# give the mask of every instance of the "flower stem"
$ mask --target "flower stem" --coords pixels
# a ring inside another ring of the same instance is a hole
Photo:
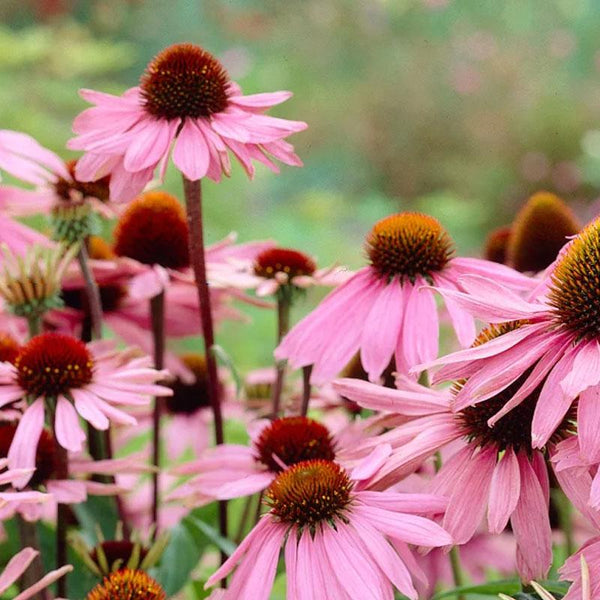
[[[85,288],[86,296],[89,308],[89,315],[91,323],[91,329],[92,339],[101,339],[102,335],[102,308],[99,288],[91,270],[89,264],[89,257],[87,247],[85,242],[80,244],[78,255],[78,259],[80,267],[85,284]]]
[[[56,567],[57,569],[67,564],[67,526],[69,513],[69,509],[68,505],[59,503],[57,509],[56,548]],[[57,463],[55,474],[56,480],[64,480],[68,479],[68,462],[67,451],[60,445],[56,439],[56,432],[54,432]],[[67,577],[63,577],[57,581],[57,595],[62,598],[67,598],[68,594],[67,589]],[[54,416],[51,422],[54,423]]]
[[[454,585],[458,588],[463,586],[464,584],[460,563],[460,557],[458,547],[454,546],[450,551],[449,555],[450,561],[453,577]],[[463,594],[459,594],[457,597],[458,600],[465,600],[465,596]]]
[[[303,390],[302,399],[301,416],[307,416],[309,405],[311,390],[310,380],[313,366],[309,365],[302,368],[303,376]]]
[[[28,317],[27,321],[28,323],[28,328],[29,338],[39,335],[42,331],[42,319],[41,315],[34,314]]]
[[[557,507],[559,523],[564,535],[565,545],[565,549],[567,556],[571,556],[575,550],[575,546],[573,538],[572,505],[562,490],[556,489],[558,490],[553,490],[553,499]]]
[[[163,291],[150,299],[150,307],[154,352],[154,365],[157,370],[161,370],[164,365],[165,337],[165,293]],[[153,420],[152,459],[153,466],[158,468],[160,465],[160,421],[161,407],[158,396],[154,399]],[[154,536],[156,536],[159,524],[159,472],[155,471],[152,476],[153,493],[152,514],[152,519],[155,526],[154,531]]]
[[[214,345],[214,335],[209,288],[207,280],[203,234],[202,201],[201,180],[191,181],[183,175],[183,183],[189,229],[189,239],[190,257],[198,292],[201,322],[204,340],[208,382],[210,400],[214,418],[215,441],[217,445],[223,444],[224,440],[216,360],[212,349]],[[219,524],[220,536],[227,538],[227,505],[226,501],[219,501]],[[226,561],[226,555],[221,551],[221,562]]]
[[[279,293],[278,297],[277,308],[277,343],[278,345],[289,330],[290,312],[291,302],[288,294]],[[281,398],[285,373],[285,362],[276,363],[276,379],[272,395],[272,412],[273,418],[278,418],[281,406]]]
[[[27,521],[18,513],[16,519],[22,548],[29,547],[40,552],[40,542],[37,529],[37,523]],[[40,554],[37,555],[23,575],[21,581],[21,590],[27,589],[41,579],[44,575],[44,570]],[[44,589],[33,597],[37,600],[49,600],[49,593]]]

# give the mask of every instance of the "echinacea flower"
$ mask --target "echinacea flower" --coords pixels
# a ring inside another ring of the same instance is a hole
[[[145,600],[168,600],[163,587],[144,571],[126,568],[121,570],[113,571],[100,583],[88,593],[85,600],[105,600],[128,599],[139,598]]]
[[[231,265],[222,264],[219,270],[215,264],[211,268],[209,278],[223,284],[246,289],[255,289],[258,297],[282,294],[289,295],[295,291],[304,290],[315,285],[334,286],[339,285],[349,278],[353,274],[346,269],[335,266],[319,269],[312,258],[304,253],[294,249],[273,246],[265,248],[262,252],[258,253],[253,261],[240,264],[238,268],[231,269]]]
[[[150,357],[133,357],[130,351],[116,351],[112,342],[98,342],[87,345],[72,337],[57,333],[44,333],[34,337],[22,347],[14,363],[0,363],[0,403],[4,405],[25,398],[28,404],[19,423],[8,454],[10,468],[34,468],[37,445],[44,428],[45,414],[53,415],[53,428],[58,444],[70,451],[77,452],[81,450],[86,436],[80,425],[78,414],[97,429],[106,430],[111,422],[135,426],[136,419],[116,406],[147,404],[153,396],[168,396],[172,390],[154,383],[166,376],[167,372],[152,369]],[[18,485],[24,486],[31,477],[25,477]]]
[[[340,458],[348,448],[338,443],[337,435],[332,435],[327,427],[313,419],[299,416],[281,418],[271,421],[264,420],[251,427],[252,446],[224,444],[208,450],[198,459],[176,467],[172,472],[182,475],[194,475],[191,479],[183,484],[169,495],[170,499],[185,499],[189,505],[201,505],[216,499],[230,499],[249,495],[266,489],[281,471],[299,462],[311,459],[332,460]],[[351,441],[356,444],[356,437]]]
[[[460,282],[466,293],[442,290],[443,295],[480,318],[492,323],[520,320],[520,327],[480,346],[460,351],[421,365],[419,369],[445,365],[435,374],[434,382],[469,376],[469,382],[454,399],[457,411],[468,405],[483,402],[520,380],[521,384],[498,412],[490,415],[489,425],[494,426],[500,418],[523,402],[533,390],[542,385],[531,424],[532,446],[537,449],[545,446],[562,422],[576,398],[579,441],[582,454],[589,462],[595,462],[600,456],[600,446],[597,433],[600,426],[600,405],[598,398],[600,379],[600,300],[597,283],[600,279],[600,219],[596,219],[564,247],[544,283],[545,293],[526,301],[498,283],[487,278],[474,276],[463,277]]]
[[[23,549],[18,553],[14,555],[0,575],[0,595],[12,586],[19,579],[39,553],[36,549],[28,547]],[[37,582],[12,598],[14,600],[26,600],[35,596],[62,577],[73,570],[72,565],[67,565],[50,572]]]
[[[285,337],[274,353],[278,360],[287,359],[294,369],[314,364],[311,381],[316,384],[324,383],[339,373],[359,349],[362,365],[372,381],[377,381],[394,356],[397,370],[405,373],[414,365],[437,357],[439,332],[438,313],[432,288],[458,290],[460,277],[469,273],[483,274],[518,289],[530,289],[533,285],[528,278],[505,266],[474,258],[452,258],[453,244],[451,238],[436,219],[420,213],[399,213],[378,221],[367,236],[366,247],[370,265],[361,269],[344,284],[335,290],[311,313],[296,325]],[[450,298],[445,304],[461,346],[469,345],[475,337],[475,326],[471,317]]]
[[[68,143],[69,147],[87,152],[77,164],[76,175],[80,181],[91,181],[111,173],[110,189],[112,201],[129,201],[140,192],[151,179],[159,166],[162,179],[170,153],[177,168],[190,180],[198,180],[206,176],[216,181],[230,173],[230,152],[236,157],[251,178],[254,173],[254,159],[277,172],[279,168],[272,162],[271,156],[286,164],[300,166],[301,162],[284,138],[307,127],[305,123],[267,116],[265,111],[291,97],[289,91],[243,96],[238,85],[229,80],[227,73],[215,57],[195,44],[183,43],[167,47],[150,62],[138,87],[131,88],[120,97],[89,90],[81,90],[82,97],[96,106],[86,110],[75,119],[73,129],[77,136]]]
[[[388,459],[371,485],[374,489],[385,489],[420,466],[423,461],[456,440],[462,440],[461,445],[433,479],[430,491],[447,496],[449,501],[442,526],[453,536],[456,544],[464,544],[472,538],[486,512],[490,532],[500,534],[510,520],[517,544],[517,567],[524,581],[545,576],[552,559],[551,529],[548,513],[549,491],[549,476],[543,448],[535,450],[531,443],[530,428],[542,384],[531,390],[521,404],[489,427],[488,418],[501,410],[527,377],[524,373],[520,379],[484,402],[454,410],[453,403],[456,395],[469,389],[470,378],[455,384],[453,390],[436,391],[409,381],[405,386],[398,380],[399,390],[387,389],[370,383],[341,380],[333,384],[337,391],[364,406],[407,417],[419,414],[381,437],[381,441],[397,447]],[[574,432],[574,412],[566,414],[548,444],[547,451],[553,451],[554,445]],[[518,326],[513,324],[502,327],[491,327],[481,333],[478,341],[502,339]]]
[[[206,585],[211,586],[237,568],[222,600],[267,600],[274,582],[281,546],[284,550],[288,600],[311,598],[315,600],[351,600],[359,597],[363,600],[382,600],[393,597],[394,587],[412,600],[417,598],[411,575],[413,558],[407,544],[436,547],[452,544],[452,539],[440,526],[423,516],[443,512],[446,499],[426,494],[410,494],[364,491],[360,483],[340,465],[326,460],[317,459],[300,462],[278,474],[267,490],[265,496],[269,510],[224,564],[209,579]],[[365,471],[369,458],[353,472]]]

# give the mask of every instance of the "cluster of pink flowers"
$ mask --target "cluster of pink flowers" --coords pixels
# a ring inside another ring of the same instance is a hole
[[[600,591],[600,218],[548,251],[548,260],[532,273],[484,259],[456,256],[453,239],[435,217],[407,211],[380,219],[365,236],[366,265],[354,273],[335,265],[320,269],[312,256],[269,240],[238,243],[234,235],[207,247],[203,242],[200,181],[230,175],[232,155],[252,178],[256,161],[277,172],[274,158],[287,165],[302,165],[286,138],[307,124],[265,114],[291,96],[288,91],[245,96],[213,55],[193,44],[177,44],[156,55],[137,86],[118,97],[85,89],[81,96],[93,105],[75,119],[69,148],[85,153],[68,164],[23,133],[0,131],[0,168],[33,187],[0,185],[0,218],[7,261],[0,276],[0,517],[4,530],[19,522],[21,546],[0,577],[0,595],[26,570],[19,599],[29,598],[73,569],[66,562],[67,529],[89,528],[90,495],[107,496],[119,519],[114,540],[100,540],[82,561],[104,580],[88,592],[87,600],[143,598],[160,600],[179,591],[168,577],[153,579],[145,572],[160,560],[179,560],[181,535],[168,540],[168,531],[194,526],[227,556],[204,579],[207,587],[223,583],[210,597],[225,600],[269,600],[277,575],[284,573],[287,600],[392,600],[396,591],[413,600],[432,597],[439,589],[479,583],[495,571],[505,578],[516,572],[525,589],[550,596],[537,582],[548,577],[556,547],[565,546],[568,557],[559,571],[568,600],[592,600]],[[277,310],[274,362],[243,378],[214,337],[213,325],[229,320],[245,321],[244,304]],[[36,522],[55,527],[57,569],[44,577],[36,552]],[[311,313],[292,326],[291,307],[315,285],[335,287]],[[186,210],[178,198],[158,189],[171,158],[183,177]],[[24,226],[15,217],[42,212],[51,218],[53,240]],[[96,237],[95,218],[114,224],[110,239]],[[227,500],[236,502],[237,536],[228,527]],[[220,507],[218,530],[202,508],[215,502]],[[179,352],[181,338],[193,350],[203,336],[205,352]],[[140,541],[140,530],[155,540],[148,547]],[[66,579],[60,579],[58,593],[66,598]],[[532,223],[514,230],[525,237]]]

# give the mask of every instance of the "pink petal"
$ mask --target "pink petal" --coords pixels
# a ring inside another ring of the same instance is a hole
[[[57,502],[67,504],[71,504],[84,502],[87,498],[86,485],[84,481],[66,480],[53,480],[47,482],[47,492],[53,495]]]
[[[466,464],[459,478],[454,484],[454,489],[444,518],[443,525],[453,538],[456,545],[465,544],[472,538],[484,515],[489,495],[489,491],[496,461],[496,450],[483,450],[474,456]],[[467,488],[469,493],[465,494]]]
[[[388,365],[392,357],[400,335],[403,317],[403,297],[401,284],[395,277],[391,282],[383,286],[371,308],[365,320],[360,344],[361,348],[361,362],[371,381],[377,382]]]
[[[465,311],[450,297],[446,297],[444,301],[447,311],[461,347],[466,348],[471,346],[476,336],[476,328],[474,319],[469,313]],[[449,287],[451,290],[455,288],[454,284],[450,284],[443,278],[439,276],[435,278],[436,287]]]
[[[87,437],[81,428],[77,414],[72,404],[66,398],[59,396],[57,401],[54,426],[57,442],[66,449],[75,452],[80,452]]]
[[[534,472],[527,458],[524,456],[519,458],[519,462],[521,478],[521,493],[515,510],[511,518],[511,522],[517,541],[519,552],[519,572],[526,582],[531,580],[545,577],[552,561],[552,548],[551,531],[545,498],[537,477]]]
[[[514,511],[519,498],[520,490],[520,485],[519,464],[516,456],[512,448],[509,448],[496,466],[494,470],[491,482],[489,498],[488,523],[489,529],[491,533],[498,534],[504,530],[513,511]]]
[[[567,375],[560,384],[565,395],[573,399],[589,387],[598,385],[600,382],[600,346],[596,340],[592,340],[579,346],[575,355],[571,371]]]
[[[457,257],[452,259],[451,264],[451,270],[460,272],[463,275],[477,275],[490,280],[498,282],[503,285],[516,290],[525,291],[531,291],[538,281],[507,266],[486,260],[469,257]]]
[[[105,414],[101,411],[93,401],[90,401],[90,394],[81,389],[75,389],[71,390],[72,398],[73,396],[75,408],[82,418],[91,423],[96,429],[105,430],[109,428],[109,421]]]
[[[589,388],[580,394],[577,407],[577,418],[579,443],[582,456],[591,464],[600,462],[600,445],[598,437],[600,430],[600,386]]]
[[[46,588],[65,575],[73,570],[73,565],[66,565],[48,573],[41,579],[33,585],[25,590],[14,598],[14,600],[27,600],[33,597],[40,591]]]
[[[192,119],[186,119],[182,128],[177,138],[173,152],[173,162],[179,169],[189,180],[194,181],[202,179],[206,174],[209,166],[210,154],[209,148],[206,140],[202,132],[196,125]]]
[[[221,500],[229,499],[251,495],[267,488],[274,479],[272,472],[264,472],[262,473],[255,473],[226,484],[221,487],[215,497]]]
[[[10,448],[7,455],[8,459],[9,468],[14,469],[22,468],[31,469],[35,468],[36,462],[36,453],[38,442],[44,426],[44,402],[43,398],[38,398],[33,404],[26,409],[18,425]],[[23,478],[13,484],[16,488],[20,489],[28,482],[31,476],[26,474]]]
[[[540,393],[532,421],[532,448],[543,448],[550,438],[564,417],[573,402],[574,398],[565,394],[560,384],[567,374],[571,371],[576,351],[574,347],[563,355],[550,373]]]
[[[131,130],[131,140],[124,155],[123,164],[125,170],[132,173],[156,166],[163,156],[168,153],[171,142],[174,138],[177,122],[160,119],[147,118],[138,122]]]
[[[0,593],[2,593],[8,589],[25,571],[39,553],[39,552],[29,547],[23,549],[10,559],[10,560],[0,576]]]
[[[434,296],[429,288],[420,287],[426,283],[418,277],[413,286],[404,311],[404,318],[402,336],[403,353],[410,366],[428,362],[436,358],[438,350],[439,327],[437,309]]]
[[[268,108],[284,102],[293,95],[291,91],[277,91],[279,92],[267,93],[262,93],[250,95],[237,95],[229,97],[229,101],[235,104],[243,107],[258,108]]]

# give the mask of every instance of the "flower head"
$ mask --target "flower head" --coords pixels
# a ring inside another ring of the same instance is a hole
[[[114,571],[92,590],[86,595],[86,600],[130,600],[134,599],[145,600],[167,600],[166,594],[163,588],[152,578],[145,572],[141,570],[126,569]]]
[[[371,600],[392,596],[394,587],[411,599],[416,600],[417,594],[412,582],[407,543],[428,546],[445,546],[453,541],[440,526],[420,515],[444,512],[445,499],[425,494],[405,494],[362,491],[356,479],[340,465],[326,460],[315,459],[301,462],[279,473],[266,492],[266,500],[269,510],[231,556],[206,584],[213,585],[232,571],[239,564],[228,588],[223,595],[223,600],[265,600],[270,596],[281,546],[285,548],[285,564],[287,580],[287,599],[296,600],[305,597],[324,598],[324,581],[327,587],[327,596],[342,600],[359,597]]]
[[[243,96],[238,86],[231,81],[219,61],[204,49],[187,42],[167,47],[151,61],[141,79],[140,86],[128,90],[123,96],[117,97],[88,90],[81,91],[83,97],[96,105],[76,117],[73,127],[77,137],[70,141],[69,147],[87,152],[77,165],[77,178],[83,181],[91,181],[111,173],[111,198],[116,201],[128,201],[139,193],[150,180],[159,164],[162,178],[172,149],[173,162],[188,179],[197,180],[207,176],[216,181],[230,173],[230,152],[238,159],[250,177],[254,174],[253,160],[261,162],[274,171],[279,170],[270,157],[291,165],[301,165],[300,161],[284,138],[306,128],[306,123],[271,117],[264,114],[267,109],[288,99],[291,93],[283,92]]]
[[[72,337],[58,333],[44,333],[34,337],[22,347],[13,364],[0,362],[0,397],[3,404],[25,398],[28,404],[16,430],[8,455],[10,468],[33,468],[35,464],[36,450],[44,429],[44,416],[47,411],[54,416],[53,427],[57,442],[68,450],[79,452],[86,437],[79,423],[78,415],[103,431],[111,421],[127,425],[135,424],[137,420],[116,406],[147,404],[152,396],[165,396],[173,393],[167,388],[154,383],[167,375],[150,367],[151,362],[148,357],[133,357],[130,351],[118,352],[109,342],[100,342],[87,345]],[[21,488],[31,478],[26,476],[20,483]]]
[[[378,381],[394,357],[397,371],[405,373],[413,366],[424,361],[424,357],[436,357],[438,350],[439,328],[438,311],[431,286],[437,290],[456,290],[460,288],[459,278],[469,273],[486,274],[516,289],[531,289],[534,284],[526,277],[502,265],[481,260],[453,257],[453,241],[436,219],[419,213],[399,213],[378,221],[366,237],[366,250],[370,265],[360,270],[334,291],[310,314],[301,321],[289,332],[275,351],[277,360],[286,359],[296,368],[313,364],[312,383],[324,383],[339,373],[359,350],[362,365],[372,381]],[[461,345],[468,345],[474,340],[475,328],[472,319],[450,299],[445,304]]]

